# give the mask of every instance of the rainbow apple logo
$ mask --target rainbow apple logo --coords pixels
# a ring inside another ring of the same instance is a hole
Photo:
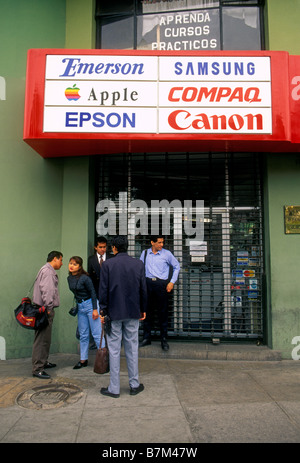
[[[66,98],[70,101],[77,101],[80,97],[79,93],[78,93],[80,89],[74,83],[73,87],[69,87],[65,90],[65,94]]]

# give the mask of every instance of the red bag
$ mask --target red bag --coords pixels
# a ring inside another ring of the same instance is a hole
[[[39,330],[45,328],[48,324],[48,318],[46,309],[44,306],[40,307],[37,305],[32,303],[30,297],[22,298],[21,304],[14,310],[16,320],[22,327],[33,330]]]

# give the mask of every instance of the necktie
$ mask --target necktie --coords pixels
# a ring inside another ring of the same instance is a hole
[[[100,259],[100,263],[99,261],[100,264],[100,268],[102,266],[103,262],[103,257],[101,254]]]

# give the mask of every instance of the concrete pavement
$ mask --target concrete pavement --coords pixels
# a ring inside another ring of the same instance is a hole
[[[90,351],[89,367],[73,371],[73,366],[79,360],[76,354],[55,354],[50,356],[50,361],[57,363],[57,367],[48,371],[51,375],[51,381],[31,377],[31,358],[0,361],[0,443],[77,443],[118,444],[127,443],[168,444],[233,443],[300,443],[300,361],[280,360],[280,354],[264,347],[227,345],[219,346],[177,343],[170,342],[170,352],[162,352],[157,342],[140,350],[140,380],[146,389],[136,396],[130,396],[125,358],[121,358],[121,395],[116,399],[100,396],[100,388],[108,386],[109,374],[98,375],[93,372],[94,351]]]

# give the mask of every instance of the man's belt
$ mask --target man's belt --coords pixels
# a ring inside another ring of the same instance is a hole
[[[160,281],[165,282],[169,280],[165,279],[167,280],[163,279],[160,279],[156,277],[147,277],[145,278],[151,281]]]

